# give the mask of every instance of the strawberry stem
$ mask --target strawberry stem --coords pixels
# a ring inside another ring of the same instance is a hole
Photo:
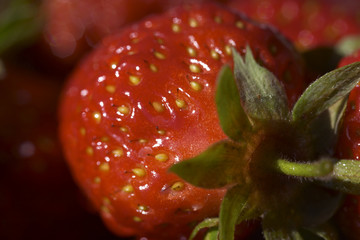
[[[278,159],[275,164],[276,164],[276,169],[280,172],[289,176],[306,177],[323,177],[332,173],[334,165],[333,161],[329,159],[322,159],[318,161],[314,162],[303,163],[297,162],[292,162],[288,160],[284,159]]]

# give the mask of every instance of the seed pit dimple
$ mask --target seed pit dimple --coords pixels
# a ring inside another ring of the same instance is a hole
[[[166,59],[166,56],[164,54],[157,51],[154,51],[154,56],[159,59],[162,60]]]
[[[198,27],[198,23],[196,19],[192,18],[190,18],[189,21],[189,26],[194,28],[197,27]]]
[[[113,85],[107,85],[105,88],[107,92],[111,93],[115,93],[116,89],[117,88]]]
[[[106,163],[101,163],[99,166],[99,170],[102,172],[108,172],[110,170],[110,166],[109,163],[105,162]]]
[[[159,102],[155,101],[151,103],[156,112],[160,112],[159,113],[164,111],[165,110],[164,106]]]
[[[161,162],[164,162],[168,160],[169,158],[167,154],[163,153],[158,153],[160,154],[155,155],[155,159]]]
[[[190,64],[189,67],[190,71],[194,73],[200,73],[201,71],[201,69],[198,65],[194,64]]]
[[[181,99],[176,99],[175,102],[177,107],[182,109],[186,107],[187,105],[185,101]]]
[[[141,81],[141,80],[138,76],[132,75],[130,75],[129,78],[130,83],[133,85],[138,85]]]
[[[125,115],[129,114],[130,112],[130,108],[124,105],[122,105],[117,108],[117,109],[120,114]]]
[[[173,32],[178,33],[181,31],[181,28],[179,24],[174,23],[173,25],[172,23],[172,27],[171,27]]]
[[[202,85],[199,83],[195,81],[190,81],[190,86],[193,90],[198,91],[202,90]]]
[[[179,181],[180,182],[174,182],[176,183],[172,184],[171,189],[175,191],[180,191],[184,189],[185,185],[184,183]]]

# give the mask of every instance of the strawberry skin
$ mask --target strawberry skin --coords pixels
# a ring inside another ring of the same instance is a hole
[[[340,39],[346,35],[360,34],[360,21],[359,16],[360,2],[351,0],[290,0],[231,0],[229,5],[238,10],[245,13],[254,19],[274,25],[300,49],[304,50],[320,46],[329,46],[333,45]]]
[[[151,239],[181,239],[188,236],[194,224],[207,217],[218,216],[219,206],[226,189],[210,190],[197,188],[184,182],[174,174],[168,173],[168,168],[177,162],[194,156],[205,150],[209,145],[225,138],[218,121],[214,98],[217,74],[223,65],[232,63],[231,46],[242,52],[248,44],[253,50],[257,60],[274,73],[284,84],[292,105],[304,89],[302,64],[298,55],[287,41],[271,28],[256,23],[219,5],[207,4],[174,9],[162,15],[152,17],[129,27],[105,39],[99,47],[79,66],[70,79],[63,94],[60,112],[60,131],[66,157],[76,180],[98,210],[106,224],[112,231],[121,236],[134,235]]]
[[[351,92],[349,96],[348,103],[343,120],[343,125],[341,130],[339,133],[339,138],[337,146],[337,154],[340,159],[351,159],[360,160],[360,137],[359,133],[360,121],[360,117],[359,113],[360,109],[360,85],[358,84]],[[360,234],[360,196],[348,195],[342,207],[338,213],[338,220],[341,228],[348,239],[355,240],[359,238]],[[340,67],[359,61],[360,61],[360,49],[358,51],[347,57],[343,58],[339,64]]]

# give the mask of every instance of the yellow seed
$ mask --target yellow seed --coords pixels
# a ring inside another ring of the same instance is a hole
[[[138,205],[137,209],[140,211],[145,212],[143,211],[148,211],[149,209],[149,207],[144,205]]]
[[[136,216],[132,218],[134,219],[133,220],[136,222],[141,222],[142,220],[140,217]]]
[[[134,42],[134,44],[139,42],[139,39],[138,38],[134,38],[130,41],[132,41],[133,44]]]
[[[92,156],[93,156],[94,152],[93,148],[90,146],[88,146],[85,151],[87,155]]]
[[[214,19],[215,22],[220,24],[221,22],[222,24],[222,20],[220,16],[216,16]]]
[[[200,83],[193,81],[191,81],[190,84],[190,86],[193,90],[198,91],[202,90],[202,85]]]
[[[110,93],[114,93],[116,91],[116,87],[113,85],[108,85],[105,87],[106,91],[108,91]]]
[[[196,50],[194,48],[188,47],[187,46],[187,51],[188,53],[191,57],[195,57],[197,54]]]
[[[155,154],[155,159],[161,162],[164,162],[168,160],[168,155],[164,153],[160,153],[156,155]]]
[[[190,71],[194,73],[198,73],[202,71],[201,70],[199,66],[194,64],[190,64],[189,67]]]
[[[219,55],[215,50],[211,50],[210,53],[211,57],[214,59],[218,60],[219,59]]]
[[[139,77],[138,76],[130,75],[129,78],[130,83],[134,85],[138,85],[140,82],[141,81]]]
[[[232,53],[231,46],[227,45],[225,47],[225,52],[226,54],[231,55]]]
[[[175,182],[171,187],[171,189],[175,191],[179,191],[183,189],[185,185],[184,184],[183,182]]]
[[[103,172],[108,172],[110,170],[110,166],[109,163],[101,163],[99,166],[99,170]]]
[[[152,64],[149,65],[151,71],[154,72],[158,72],[158,67],[157,69],[156,65]]]
[[[143,144],[148,142],[148,140],[144,139],[139,139],[139,141],[138,139],[139,143]]]
[[[101,121],[101,114],[98,112],[94,112],[93,115],[93,117],[96,123],[99,124]]]
[[[236,27],[241,28],[239,29],[244,29],[245,26],[243,22],[241,21],[237,21],[236,23]]]
[[[124,132],[128,132],[128,128],[126,127],[120,127],[120,131]]]
[[[173,24],[172,27],[172,31],[176,33],[180,32],[181,30],[180,25],[176,24]]]
[[[105,136],[103,136],[103,138],[102,136],[100,140],[103,142],[108,142],[109,141],[109,137]]]
[[[157,41],[159,44],[163,44],[164,43],[163,39],[158,38]]]
[[[157,101],[153,102],[152,101],[152,105],[155,110],[155,111],[159,112],[163,112],[165,110],[163,105],[159,102],[155,102]]]
[[[83,136],[85,136],[86,132],[86,129],[82,127],[80,129],[80,134]]]
[[[110,211],[108,207],[103,205],[101,207],[101,211],[105,213],[109,213]]]
[[[135,52],[133,51],[129,51],[127,54],[130,56],[135,54]]]
[[[118,111],[122,114],[126,115],[130,113],[130,111],[129,107],[128,107],[124,105],[118,107]]]
[[[165,130],[158,130],[158,134],[163,135],[165,135],[166,131],[165,133]]]
[[[124,152],[123,149],[119,148],[118,149],[114,149],[112,152],[112,155],[115,157],[119,157],[123,156]]]
[[[162,60],[166,58],[167,57],[163,54],[159,52],[155,51],[154,53],[155,57]]]
[[[140,177],[144,177],[146,174],[145,170],[141,168],[134,168],[133,170],[132,168],[132,172],[137,176]]]
[[[109,198],[105,197],[103,199],[103,203],[104,205],[108,205],[112,203],[111,202]]]
[[[184,100],[180,99],[176,99],[175,104],[176,102],[177,107],[182,108],[186,107],[186,102]]]
[[[127,185],[126,185],[122,188],[122,192],[123,191],[127,193],[132,193],[134,190],[133,186],[129,184]]]
[[[191,18],[189,20],[189,25],[192,27],[198,27],[198,22],[195,20],[197,19]]]
[[[98,177],[95,177],[93,181],[95,184],[99,184],[101,182],[101,178],[97,176]]]

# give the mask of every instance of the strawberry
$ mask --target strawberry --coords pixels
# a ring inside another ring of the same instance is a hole
[[[228,4],[232,7],[247,14],[254,19],[271,24],[278,28],[282,33],[294,42],[299,49],[305,50],[319,46],[332,46],[339,40],[345,36],[356,34],[360,34],[360,20],[359,16],[360,2],[351,0],[290,0],[233,0]]]
[[[284,83],[291,107],[304,89],[302,61],[291,45],[277,32],[265,25],[257,23],[224,7],[213,4],[204,4],[177,8],[158,16],[151,17],[124,29],[119,33],[106,38],[92,54],[82,62],[70,78],[63,94],[60,110],[60,133],[65,154],[75,179],[100,213],[107,226],[116,234],[122,236],[135,235],[144,239],[185,239],[195,224],[207,217],[216,217],[226,189],[210,190],[192,186],[168,171],[169,167],[182,160],[197,155],[214,142],[224,139],[225,135],[219,124],[214,101],[216,79],[221,67],[225,64],[232,64],[232,46],[244,54],[247,44],[251,47],[258,62],[273,72]]]
[[[337,155],[341,158],[349,158],[359,160],[360,154],[360,150],[359,146],[360,140],[358,133],[359,123],[359,115],[358,113],[360,108],[359,95],[360,85],[358,84],[350,93],[348,102],[343,119],[343,125],[339,134],[339,140],[337,146]],[[339,223],[348,239],[358,239],[360,232],[359,224],[360,222],[360,196],[348,195],[342,208],[338,214]],[[343,58],[339,64],[339,67],[345,66],[352,63],[360,61],[360,49],[358,51],[349,56]]]
[[[61,58],[73,59],[77,59],[91,48],[104,37],[115,32],[120,28],[128,24],[138,20],[148,15],[162,12],[174,6],[183,4],[185,2],[192,2],[188,0],[124,0],[120,1],[112,0],[80,0],[74,1],[52,0],[45,0],[43,8],[47,19],[45,29],[45,36],[55,55]],[[201,2],[205,0],[195,0]]]

